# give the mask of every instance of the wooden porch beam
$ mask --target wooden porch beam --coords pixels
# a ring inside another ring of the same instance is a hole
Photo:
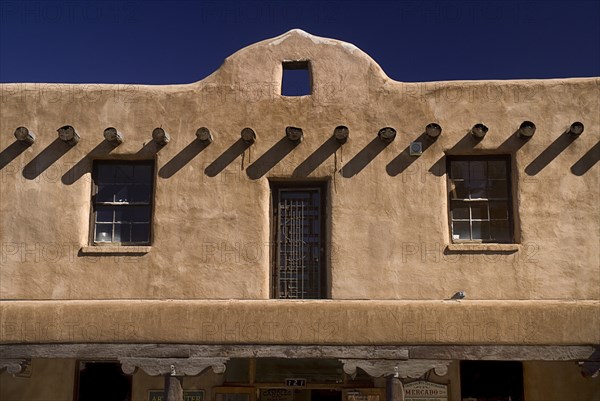
[[[56,358],[117,360],[122,358],[287,358],[348,359],[383,359],[396,360],[419,359],[446,360],[525,360],[560,361],[600,361],[600,353],[594,353],[595,349],[600,349],[600,345],[579,346],[514,346],[510,345],[484,346],[456,346],[452,345],[418,346],[349,346],[255,345],[205,345],[183,344],[107,344],[91,343],[89,344],[0,344],[0,354],[3,359]]]

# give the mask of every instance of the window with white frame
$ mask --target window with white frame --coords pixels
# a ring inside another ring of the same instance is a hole
[[[511,204],[510,156],[447,156],[448,162],[447,166],[448,176],[449,210],[451,237],[454,242],[513,243],[513,228]]]
[[[150,161],[95,161],[93,171],[94,192],[93,197],[93,228],[92,239],[94,244],[146,245],[150,244],[151,232],[151,225],[154,163]]]

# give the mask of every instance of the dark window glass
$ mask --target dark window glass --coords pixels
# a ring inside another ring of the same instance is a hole
[[[492,179],[506,179],[507,174],[506,163],[503,161],[489,161],[488,164],[489,178]]]
[[[132,193],[132,201],[138,203],[148,203],[150,200],[152,189],[151,185],[137,185],[136,188],[135,192]]]
[[[455,180],[452,185],[451,190],[452,198],[455,199],[463,199],[468,198],[468,190],[465,181]]]
[[[469,206],[467,202],[459,201],[452,201],[451,212],[452,216],[451,216],[453,220],[469,220],[470,216],[470,211]]]
[[[115,172],[115,182],[128,184],[133,182],[134,170],[134,166],[129,164],[120,164],[114,166]]]
[[[470,204],[471,208],[471,219],[474,220],[488,220],[488,204],[484,202],[474,202]]]
[[[500,242],[509,242],[510,238],[508,234],[509,232],[509,228],[508,221],[504,220],[491,220],[490,223],[490,230],[491,230],[490,234],[492,238],[496,238]]]
[[[493,180],[489,182],[489,198],[494,199],[506,199],[508,196],[507,180]]]
[[[148,161],[138,162],[105,162],[97,161],[94,166],[94,182],[96,190],[93,203],[94,209],[94,233],[93,237],[95,243],[141,244],[149,244],[150,240],[153,179],[153,163]]]
[[[455,162],[451,164],[451,175],[454,180],[459,179],[468,179],[469,163],[466,161],[455,161]]]
[[[148,243],[149,241],[149,231],[146,225],[144,224],[133,224],[132,227],[132,232],[131,236],[132,242],[137,243]]]
[[[490,218],[494,220],[508,220],[508,206],[507,202],[503,201],[493,201],[489,203],[490,211]]]
[[[112,208],[103,206],[98,206],[96,212],[96,222],[105,222],[112,223],[114,219],[114,211]]]
[[[112,238],[113,226],[112,224],[96,224],[95,227],[95,236],[94,238],[95,242],[112,242]]]
[[[470,222],[454,221],[452,225],[454,239],[464,240],[468,240],[471,238],[470,235]]]
[[[501,156],[491,156],[487,157],[448,157],[448,179],[451,234],[453,241],[473,241],[507,243],[512,242],[512,217],[510,203],[510,158]]]

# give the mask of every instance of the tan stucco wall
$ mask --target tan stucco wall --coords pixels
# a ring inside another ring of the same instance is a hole
[[[31,377],[16,377],[4,371],[0,372],[0,400],[7,401],[68,401],[73,400],[74,394],[74,383],[76,371],[76,361],[69,359],[33,359],[31,369]]]
[[[2,266],[0,273],[0,297],[6,299],[87,299],[138,298],[263,299],[269,297],[269,177],[287,178],[332,135],[334,127],[343,124],[350,128],[350,141],[316,168],[309,176],[330,180],[331,226],[330,262],[333,299],[445,299],[461,289],[472,299],[600,299],[598,165],[579,176],[570,170],[599,140],[600,123],[598,78],[544,80],[405,83],[390,80],[370,57],[351,45],[294,31],[251,46],[231,55],[217,71],[197,84],[165,86],[109,85],[2,84],[1,89],[0,149],[11,146],[15,128],[23,124],[38,135],[35,144],[13,159],[1,170],[0,231]],[[492,152],[513,155],[518,252],[506,254],[444,254],[449,241],[445,177],[438,161],[446,151],[464,154]],[[86,256],[78,253],[89,241],[91,159],[155,157],[157,174],[152,250],[144,256]],[[278,94],[282,59],[310,59],[313,76],[313,95],[301,97],[283,97]],[[302,127],[305,140],[261,178],[249,178],[246,169],[280,140],[287,125]],[[333,173],[347,164],[376,137],[379,128],[393,126],[398,132],[398,138],[351,178]],[[441,138],[399,175],[396,158],[429,122],[438,122],[444,128]],[[574,121],[583,121],[586,131],[534,176],[524,170]],[[256,144],[212,178],[205,170],[238,140],[243,127],[252,127],[259,135]],[[199,126],[210,127],[216,141],[174,173],[172,160],[195,139],[194,133]],[[56,139],[57,127],[72,124],[81,136],[80,143],[59,157],[44,150]],[[537,131],[532,140],[520,147],[503,144],[525,119],[536,122]],[[491,130],[474,151],[468,147],[452,149],[478,121],[486,124]],[[125,143],[109,152],[102,145],[102,131],[112,125],[125,134]],[[172,142],[157,152],[150,133],[159,125],[171,134]],[[54,162],[30,163],[41,154]]]
[[[6,301],[0,304],[0,343],[94,343],[98,342],[133,343],[278,344],[513,344],[571,345],[600,343],[600,301],[563,302],[553,301],[524,302],[519,301],[253,301],[171,301]]]
[[[563,401],[567,400],[590,401],[596,401],[600,400],[600,380],[597,378],[586,378],[581,375],[581,370],[576,362],[551,362],[529,361],[523,363],[524,377],[524,386],[525,400],[530,401]]]

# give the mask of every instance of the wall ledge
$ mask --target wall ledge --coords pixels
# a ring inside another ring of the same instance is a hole
[[[473,253],[482,252],[491,252],[508,253],[519,252],[521,245],[519,244],[510,244],[488,243],[456,243],[452,244],[448,244],[445,249],[449,252],[469,252]]]
[[[126,246],[116,245],[114,246],[85,246],[81,247],[80,252],[83,255],[112,255],[116,254],[123,255],[136,255],[149,253],[152,248],[151,246]]]

